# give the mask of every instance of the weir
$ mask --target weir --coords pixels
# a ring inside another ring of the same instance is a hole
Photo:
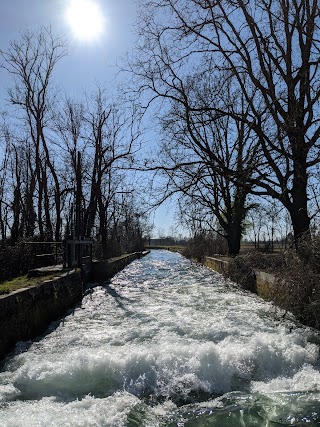
[[[149,255],[134,261],[109,281],[87,291],[80,306],[58,323],[53,323],[45,335],[32,342],[18,344],[14,355],[5,359],[0,374],[0,424],[4,427],[65,426],[138,427],[198,427],[202,426],[231,427],[273,427],[286,425],[301,426],[317,426],[320,422],[320,394],[319,337],[317,332],[296,323],[294,318],[284,320],[280,310],[254,295],[240,290],[237,286],[214,271],[189,261],[178,254],[165,251],[152,251]]]

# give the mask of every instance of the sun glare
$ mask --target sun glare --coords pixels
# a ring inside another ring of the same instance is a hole
[[[87,41],[98,39],[102,34],[104,30],[104,23],[105,25],[103,14],[97,2],[93,0],[71,0],[66,11],[66,18],[69,26],[74,37],[80,40]]]

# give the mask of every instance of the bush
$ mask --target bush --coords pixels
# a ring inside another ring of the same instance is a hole
[[[245,255],[240,255],[237,257],[242,259],[253,269],[261,270],[272,274],[276,271],[280,271],[285,265],[285,253],[268,253],[257,251],[255,252],[251,252]]]
[[[229,278],[239,284],[244,290],[256,291],[254,269],[267,272],[276,276],[276,283],[272,295],[272,299],[276,305],[285,310],[292,313],[303,324],[320,329],[320,238],[312,240],[311,245],[310,242],[304,252],[311,255],[307,258],[301,258],[294,249],[287,250],[286,252],[274,254],[267,254],[259,252],[253,252],[249,254],[238,256],[230,261],[229,268]]]
[[[240,285],[242,289],[247,290],[252,292],[256,292],[256,279],[254,271],[252,267],[248,261],[247,257],[243,256],[239,256],[231,259],[228,268],[228,275],[230,279]]]
[[[183,251],[182,254],[188,258],[196,259],[198,262],[202,262],[205,256],[213,256],[217,254],[223,255],[227,254],[228,250],[227,243],[226,239],[221,236],[217,235],[218,236],[212,235],[204,232],[196,235],[191,239],[189,240],[187,245]]]
[[[24,245],[23,243],[19,243],[12,245],[4,241],[0,247],[0,282],[12,279],[19,276],[26,274],[29,270],[36,267],[36,256],[32,249],[31,245]]]
[[[277,285],[274,300],[275,304],[286,310],[292,312],[302,323],[320,329],[320,288],[319,290],[320,277],[319,266],[314,264],[311,259],[309,263],[305,263],[297,254],[294,250],[290,250],[285,255],[285,265],[278,273]]]

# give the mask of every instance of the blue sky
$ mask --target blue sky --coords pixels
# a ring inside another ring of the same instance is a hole
[[[56,70],[56,79],[58,83],[62,83],[65,89],[73,94],[82,93],[84,88],[88,90],[95,82],[112,86],[112,82],[117,70],[113,67],[131,46],[134,39],[133,25],[136,18],[136,6],[133,0],[95,0],[101,6],[101,10],[105,19],[105,32],[100,38],[94,41],[88,41],[78,40],[74,38],[66,19],[67,7],[71,0],[1,0],[0,11],[0,47],[5,50],[11,40],[19,37],[19,31],[29,27],[36,27],[40,25],[51,26],[54,33],[59,36],[67,36],[69,48],[69,55],[61,61]],[[1,79],[2,83],[6,80],[2,72]]]
[[[118,70],[116,65],[129,49],[133,47],[135,35],[133,26],[136,20],[137,10],[136,0],[90,0],[96,2],[101,9],[104,21],[104,33],[95,40],[80,40],[74,37],[66,18],[66,12],[69,5],[73,0],[1,0],[0,7],[0,50],[6,50],[11,39],[19,39],[19,31],[23,31],[26,27],[30,28],[42,26],[51,26],[54,34],[58,36],[63,36],[67,38],[69,48],[68,56],[62,59],[57,66],[55,76],[55,81],[58,86],[62,87],[65,92],[72,96],[81,97],[85,90],[90,91],[97,83],[107,88],[112,93],[116,85],[117,75]],[[171,205],[170,208],[164,207],[159,208],[153,217],[155,224],[154,236],[159,230],[163,234],[171,234],[173,224],[174,210]],[[3,108],[6,96],[6,90],[11,82],[6,72],[0,69],[0,107]]]

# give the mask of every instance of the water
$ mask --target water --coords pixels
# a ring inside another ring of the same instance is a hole
[[[199,426],[236,427],[313,426],[320,425],[320,379],[318,337],[314,330],[300,327],[291,320],[283,320],[273,306],[250,294],[242,292],[215,272],[191,263],[179,255],[164,251],[153,251],[150,255],[131,264],[109,283],[88,291],[81,306],[77,308],[60,323],[55,323],[44,337],[31,343],[19,343],[14,356],[8,358],[0,373],[0,427],[88,427],[95,426],[130,427]]]

